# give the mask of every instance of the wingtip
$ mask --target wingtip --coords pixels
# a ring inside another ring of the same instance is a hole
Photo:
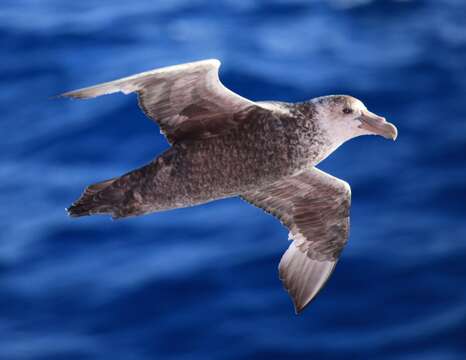
[[[302,313],[303,309],[303,307],[300,307],[295,304],[294,305],[294,311],[296,316],[298,316]]]
[[[85,97],[81,97],[74,92],[75,91],[69,91],[71,92],[67,92],[51,96],[48,97],[49,100],[55,100],[63,98],[74,99],[85,99]]]
[[[58,98],[80,99],[85,99],[90,98],[82,91],[85,89],[81,89],[79,90],[71,91],[67,92],[57,95]]]
[[[56,100],[58,99],[67,97],[66,93],[60,93],[62,94],[53,95],[48,97],[49,100]]]
[[[294,298],[293,301],[293,302],[295,314],[297,316],[301,315],[306,308],[312,301],[312,300],[304,304],[298,304],[294,302]]]

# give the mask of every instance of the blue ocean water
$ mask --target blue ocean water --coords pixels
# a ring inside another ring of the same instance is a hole
[[[0,359],[9,359],[373,359],[466,359],[466,2],[459,0],[335,0],[331,1],[281,0],[262,1],[142,0],[82,0],[78,2],[51,0],[3,0],[0,6],[0,200]],[[319,167],[351,183],[353,194],[351,239],[328,285],[303,314],[297,317],[277,275],[277,263],[288,245],[286,230],[271,217],[236,198],[118,222],[105,217],[69,219],[64,210],[88,184],[113,177],[146,163],[168,146],[158,129],[138,110],[134,96],[116,95],[83,102],[48,99],[54,94],[162,66],[213,57],[222,59],[221,78],[225,85],[249,99],[299,101],[324,94],[347,93],[362,99],[370,109],[398,125],[399,138],[395,144],[377,137],[362,137],[347,143]]]

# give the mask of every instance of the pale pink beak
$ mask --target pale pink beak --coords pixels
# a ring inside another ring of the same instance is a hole
[[[392,124],[386,121],[386,119],[375,114],[367,110],[363,110],[361,115],[358,119],[362,122],[359,127],[367,130],[375,134],[380,135],[388,139],[396,140],[397,136],[397,128]]]

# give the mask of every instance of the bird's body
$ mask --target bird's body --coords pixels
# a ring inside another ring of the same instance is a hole
[[[295,104],[276,102],[252,102],[242,98],[221,86],[213,71],[217,71],[219,63],[211,60],[167,68],[64,94],[76,98],[88,98],[118,91],[139,93],[140,107],[151,117],[156,119],[173,146],[145,166],[119,177],[89,186],[79,200],[69,208],[71,216],[109,214],[116,219],[176,208],[191,206],[226,197],[238,196],[276,216],[289,228],[293,243],[280,262],[280,276],[293,299],[298,312],[317,294],[331,273],[348,236],[350,190],[348,184],[313,168],[348,138],[377,132],[388,137],[396,138],[396,128],[370,112],[356,99],[346,96],[323,97]],[[357,126],[352,123],[329,124],[329,118],[345,118],[340,111],[361,112],[360,118],[366,117],[365,126]]]
[[[195,205],[222,198],[236,196],[265,186],[317,164],[330,151],[330,145],[322,140],[318,129],[314,126],[312,117],[305,116],[315,104],[309,103],[281,105],[287,112],[274,112],[264,111],[254,114],[254,119],[239,125],[218,136],[206,138],[201,141],[188,141],[174,145],[147,165],[120,177],[99,192],[101,197],[120,195],[125,201],[113,202],[111,214],[115,218],[131,216],[152,212]],[[107,204],[104,200],[102,209],[105,213]],[[99,211],[98,207],[94,206],[92,211]]]

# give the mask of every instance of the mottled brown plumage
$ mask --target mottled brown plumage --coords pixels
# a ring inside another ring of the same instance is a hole
[[[252,102],[226,89],[218,79],[219,60],[208,60],[159,69],[68,93],[62,96],[83,99],[118,92],[137,93],[141,109],[159,125],[172,147],[145,166],[121,176],[89,186],[82,195],[67,211],[74,217],[96,214],[108,214],[115,218],[134,216],[170,209],[195,205],[222,198],[238,196],[274,215],[289,229],[292,243],[280,262],[280,277],[293,299],[296,311],[300,312],[317,294],[329,277],[348,238],[349,224],[350,189],[348,184],[318,170],[314,167],[345,141],[360,135],[376,134],[395,139],[396,128],[377,115],[370,113],[359,100],[343,95],[323,97],[300,103],[266,102]]]
[[[283,257],[279,267],[280,278],[294,300],[296,312],[300,312],[317,293],[330,276],[348,238],[349,228],[349,212],[351,192],[348,184],[317,169],[314,167],[260,189],[242,194],[242,198],[278,218],[290,231],[290,238],[293,242]],[[307,272],[308,276],[298,276]]]

